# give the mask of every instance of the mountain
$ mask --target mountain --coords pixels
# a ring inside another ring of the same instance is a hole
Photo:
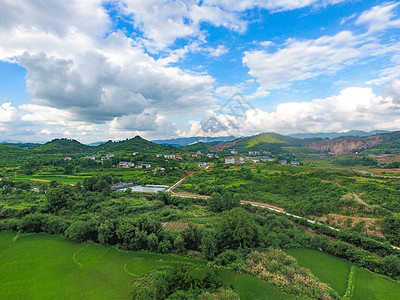
[[[10,146],[14,146],[25,149],[32,149],[37,147],[41,145],[43,143],[39,143],[21,142],[14,142],[8,141],[10,142],[4,141],[2,142],[0,142],[0,144]]]
[[[161,140],[153,140],[152,142],[159,144],[168,145],[172,145],[178,147],[191,145],[197,143],[205,143],[213,145],[216,145],[235,140],[238,137],[230,136],[227,136],[223,137],[196,137],[180,138]]]
[[[26,150],[17,146],[3,145],[0,144],[0,167],[9,166],[16,166],[24,163],[26,159],[26,158],[29,154],[29,150]]]
[[[368,149],[377,150],[394,151],[398,152],[400,149],[400,131],[395,132],[385,133],[370,136],[362,137],[357,136],[355,137],[344,137],[319,141],[310,144],[309,147],[315,150],[322,151],[328,151],[336,154],[340,154],[347,153],[353,151]]]
[[[281,135],[276,133],[263,133],[258,135],[242,138],[240,138],[233,141],[215,146],[212,149],[212,151],[220,151],[226,149],[234,149],[241,152],[248,151],[258,151],[256,150],[275,152],[280,152],[284,151],[281,147],[307,147],[311,143],[322,139],[303,139],[295,138],[288,136]]]
[[[94,146],[99,146],[104,144],[108,142],[105,141],[103,142],[95,142],[87,144],[85,145],[96,147]]]
[[[288,136],[296,138],[302,138],[300,139],[309,138],[332,138],[347,137],[351,136],[356,137],[356,136],[360,137],[364,137],[373,135],[386,133],[390,133],[390,131],[380,130],[376,130],[368,132],[357,130],[352,130],[350,131],[344,132],[338,133],[340,132],[316,133],[303,133],[289,134]]]
[[[88,146],[81,143],[75,140],[71,139],[62,138],[60,139],[55,139],[51,141],[32,149],[33,152],[41,153],[58,154],[62,154],[83,153],[90,153],[93,151],[93,147]]]
[[[199,151],[203,153],[207,153],[211,151],[212,145],[211,145],[208,143],[198,142],[200,143],[190,144],[192,145],[182,146],[178,148],[178,149],[182,151],[192,152],[196,152]]]
[[[146,151],[155,152],[176,151],[175,147],[168,145],[161,145],[144,139],[139,136],[135,136],[134,138],[113,142],[111,140],[104,144],[102,144],[96,147],[91,147],[96,151],[102,151],[115,152],[120,151],[135,152]]]

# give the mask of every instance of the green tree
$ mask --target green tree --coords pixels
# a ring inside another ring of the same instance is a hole
[[[182,235],[184,241],[184,245],[186,249],[194,250],[198,250],[200,246],[201,242],[202,234],[202,230],[197,226],[191,223],[183,230]]]
[[[69,226],[65,233],[66,237],[75,242],[81,242],[90,241],[88,240],[96,241],[97,231],[93,223],[91,222],[80,221],[76,221]]]
[[[152,233],[147,236],[147,242],[149,250],[155,252],[159,249],[158,248],[159,243],[157,235],[153,233]]]
[[[242,208],[238,207],[240,208],[235,208],[229,211],[225,211],[222,215],[221,220],[217,226],[217,240],[219,245],[221,249],[225,249],[250,248],[256,246],[258,242],[258,230],[257,225],[254,220],[248,212]]]
[[[174,241],[173,245],[176,250],[180,253],[183,253],[185,248],[184,245],[184,240],[181,234],[179,234]]]
[[[204,258],[208,260],[213,260],[215,257],[217,253],[218,248],[217,247],[217,242],[216,237],[215,230],[211,228],[208,228],[203,231],[203,233],[201,241],[201,250]]]

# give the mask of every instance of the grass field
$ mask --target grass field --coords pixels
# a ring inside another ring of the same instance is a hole
[[[300,265],[311,270],[315,276],[319,278],[322,282],[328,283],[333,288],[341,295],[343,296],[347,287],[347,282],[351,267],[351,263],[342,259],[316,250],[308,249],[292,249],[285,251],[290,255],[296,258],[299,264]],[[356,300],[375,299],[386,299],[391,300],[396,299],[400,299],[400,283],[392,280],[388,278],[361,268],[356,267],[355,270],[353,294],[351,298]]]
[[[390,279],[371,272],[369,270],[358,268],[356,268],[355,277],[355,284],[352,299],[357,300],[372,299],[370,300],[379,299],[400,299],[400,284],[395,282]]]
[[[307,249],[301,248],[303,249],[293,249],[285,251],[290,255],[295,257],[300,266],[306,267],[311,270],[314,275],[322,282],[327,283],[341,295],[344,295],[347,287],[347,283],[351,265],[348,261],[336,257],[316,250]]]
[[[94,244],[77,244],[69,241],[60,236],[54,236],[42,234],[28,234],[17,237],[15,233],[0,232],[0,299],[129,299],[131,290],[130,284],[135,278],[162,266],[166,266],[179,262],[183,262],[205,266],[207,262],[196,258],[188,258],[180,256],[141,252],[124,252],[111,247],[107,247]],[[224,278],[240,295],[241,299],[294,299],[290,296],[283,294],[270,285],[248,275],[239,275],[230,271],[221,271]]]

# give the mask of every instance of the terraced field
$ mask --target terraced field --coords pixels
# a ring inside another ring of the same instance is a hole
[[[400,299],[400,283],[391,279],[358,267],[354,267],[353,285],[349,287],[349,277],[352,264],[345,260],[316,250],[308,249],[293,249],[285,251],[290,255],[296,258],[298,263],[303,267],[310,269],[319,280],[328,284],[343,296],[348,289],[350,299],[358,300],[373,299],[391,300],[396,299]]]
[[[112,247],[108,247],[92,244],[79,244],[73,243],[61,237],[42,234],[29,234],[18,236],[12,232],[0,232],[0,299],[129,299],[131,290],[130,283],[140,276],[162,266],[167,266],[179,262],[184,262],[205,267],[206,261],[194,258],[190,258],[174,255],[166,255],[142,252],[123,252]],[[241,299],[294,299],[294,297],[281,293],[273,287],[258,279],[245,275],[239,275],[231,271],[220,271],[225,281],[239,293]]]

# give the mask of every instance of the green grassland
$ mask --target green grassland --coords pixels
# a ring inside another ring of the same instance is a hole
[[[351,263],[342,259],[316,250],[308,249],[292,249],[285,251],[296,259],[300,263],[298,264],[311,270],[316,277],[323,282],[327,283],[336,290],[339,294],[343,296],[346,290],[348,283],[348,278],[350,273]],[[385,277],[361,268],[356,267],[353,285],[353,293],[351,299],[357,299],[361,300],[368,299],[400,299],[400,283]]]
[[[316,250],[306,249],[291,249],[286,251],[290,255],[296,258],[297,262],[302,266],[307,268],[311,270],[316,277],[321,281],[329,284],[333,288],[341,295],[344,295],[345,291],[346,291],[348,278],[351,266],[351,263],[343,259],[338,258],[334,256]]]
[[[352,299],[357,300],[372,299],[400,299],[400,284],[392,280],[382,276],[376,274],[369,271],[369,270],[357,268],[355,274],[355,284]]]
[[[205,267],[206,261],[196,258],[188,258],[170,254],[166,255],[142,252],[125,252],[112,247],[101,246],[94,244],[79,244],[71,242],[61,237],[42,234],[26,234],[18,237],[12,232],[0,232],[0,239],[0,299],[130,299],[131,282],[140,276],[163,266],[167,266],[179,262]],[[248,275],[239,275],[231,271],[221,270],[221,275],[225,281],[233,287],[242,299],[294,299],[294,297],[281,293],[270,285]]]

